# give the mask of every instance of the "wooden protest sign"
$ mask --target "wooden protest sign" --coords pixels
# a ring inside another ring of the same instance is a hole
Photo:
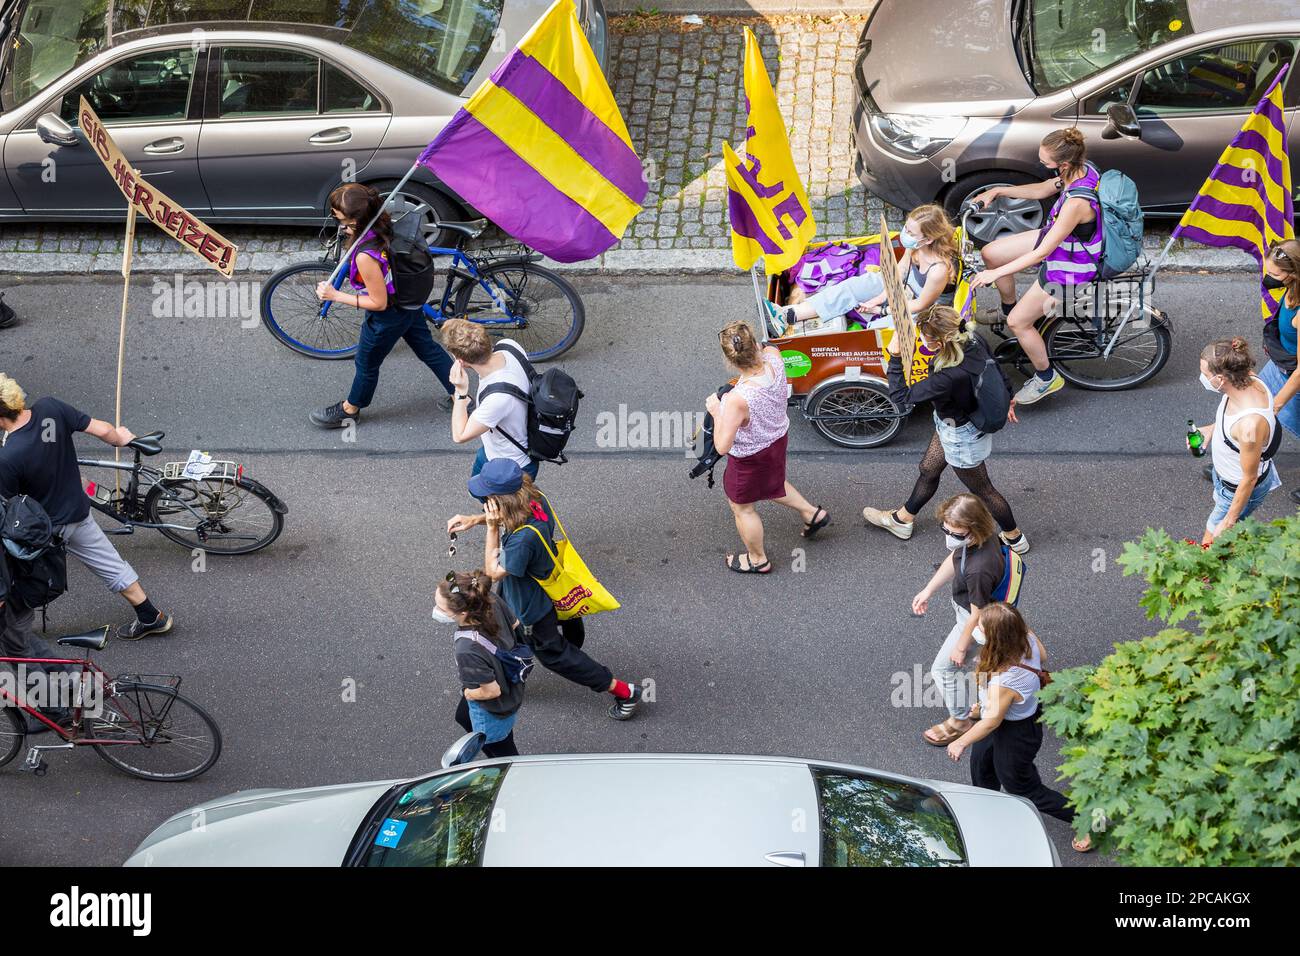
[[[128,161],[102,124],[83,95],[79,107],[79,125],[87,140],[134,211],[170,235],[182,246],[197,256],[207,265],[228,277],[233,274],[238,248],[215,230],[198,219],[146,180]],[[123,266],[129,269],[129,258]]]
[[[915,359],[918,344],[915,325],[912,319],[904,286],[898,274],[897,262],[886,219],[882,213],[880,223],[880,268],[890,314],[893,319],[895,334],[898,338],[904,369],[904,375],[909,385],[918,380],[914,377]]]

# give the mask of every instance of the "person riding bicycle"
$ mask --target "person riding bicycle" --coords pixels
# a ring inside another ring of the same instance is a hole
[[[982,256],[987,268],[971,278],[972,289],[997,284],[1004,317],[1036,371],[1013,397],[1018,405],[1030,405],[1063,388],[1065,379],[1051,366],[1045,341],[1035,326],[1052,308],[1054,290],[1069,293],[1068,287],[1092,282],[1100,275],[1104,241],[1101,209],[1096,195],[1101,173],[1087,160],[1083,133],[1075,127],[1051,131],[1039,145],[1039,164],[1053,176],[1040,183],[995,187],[975,196],[973,202],[985,205],[1000,197],[1043,200],[1059,193],[1043,228],[998,238],[983,248]],[[1021,270],[1038,266],[1037,280],[1017,302],[1015,275]],[[1077,190],[1093,190],[1091,198],[1072,194]]]
[[[4,434],[0,450],[0,498],[26,493],[40,503],[63,538],[67,552],[75,556],[112,591],[120,594],[134,608],[136,619],[118,628],[117,636],[128,641],[171,631],[174,618],[153,606],[133,569],[119,554],[92,516],[89,499],[82,486],[73,435],[83,431],[115,447],[126,447],[136,436],[124,426],[115,427],[53,397],[40,398],[28,408],[24,392],[12,378],[0,373],[0,429]]]
[[[319,282],[316,291],[319,299],[351,305],[366,311],[355,356],[355,375],[347,398],[310,414],[311,421],[319,427],[333,429],[359,421],[361,410],[371,405],[382,363],[399,340],[404,340],[414,353],[433,372],[447,394],[438,405],[444,410],[451,410],[453,387],[448,375],[453,361],[433,339],[422,309],[405,309],[389,298],[395,294],[388,258],[393,235],[392,220],[386,212],[380,214],[351,257],[347,275],[354,292],[335,289],[329,281]],[[335,189],[329,196],[330,213],[340,222],[350,245],[358,230],[375,218],[384,202],[373,187],[349,182]]]

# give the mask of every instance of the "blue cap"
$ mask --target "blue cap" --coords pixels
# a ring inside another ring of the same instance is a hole
[[[499,458],[488,461],[477,475],[470,478],[468,484],[469,493],[480,500],[490,496],[512,494],[516,492],[523,486],[523,471],[512,458]]]

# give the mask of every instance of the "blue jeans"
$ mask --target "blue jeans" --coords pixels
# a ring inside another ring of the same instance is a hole
[[[1300,397],[1294,397],[1276,415],[1278,421],[1292,437],[1300,439]],[[1264,383],[1272,395],[1276,396],[1282,389],[1289,377],[1270,360],[1260,371],[1258,376]]]
[[[849,278],[829,286],[808,297],[805,301],[815,309],[818,316],[827,319],[842,315],[857,307],[861,303],[872,299],[884,292],[884,285],[879,273],[873,271]]]
[[[1259,478],[1249,499],[1238,520],[1244,519],[1257,509],[1270,491],[1280,486],[1281,482],[1277,474],[1276,466],[1270,463],[1268,470]],[[1216,472],[1213,475],[1213,497],[1215,506],[1206,523],[1207,530],[1213,530],[1217,524],[1225,518],[1229,512],[1235,493],[1227,489]]]
[[[481,442],[472,466],[470,478],[478,475],[487,462],[486,451]],[[532,460],[528,466],[521,466],[521,470],[535,481],[539,470],[540,465],[540,461]],[[485,499],[476,499],[482,501]]]
[[[467,700],[467,704],[473,731],[484,733],[486,737],[485,744],[493,744],[502,741],[512,732],[519,711],[506,716],[490,713],[479,701]]]
[[[990,456],[992,449],[992,434],[981,434],[972,421],[959,426],[953,426],[942,420],[934,413],[933,418],[947,464],[955,469],[968,469],[977,467]]]
[[[359,408],[369,407],[377,385],[380,366],[399,340],[404,340],[420,360],[432,370],[447,393],[454,392],[448,376],[453,360],[433,339],[422,310],[410,310],[392,305],[382,312],[368,312],[362,326],[355,361],[355,374],[348,398],[349,403]]]

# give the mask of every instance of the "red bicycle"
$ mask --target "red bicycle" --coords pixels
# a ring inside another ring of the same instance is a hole
[[[154,781],[180,781],[195,778],[215,764],[223,746],[218,726],[203,709],[178,693],[182,678],[168,675],[123,675],[113,679],[90,659],[90,652],[103,650],[108,641],[108,626],[96,630],[57,639],[58,645],[86,649],[85,658],[38,658],[0,657],[0,664],[11,665],[19,675],[33,664],[40,668],[34,679],[43,687],[40,704],[29,703],[32,687],[26,680],[10,686],[0,684],[0,768],[10,762],[23,750],[28,731],[25,713],[58,735],[58,743],[30,746],[20,769],[45,776],[44,752],[86,746],[93,748],[107,763],[133,776]],[[56,721],[40,707],[60,709],[65,715]]]

